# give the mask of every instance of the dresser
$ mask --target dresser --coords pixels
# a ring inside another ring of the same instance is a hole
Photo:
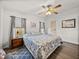
[[[22,46],[23,46],[23,38],[14,38],[16,39],[12,39],[11,42],[11,48],[16,48]]]

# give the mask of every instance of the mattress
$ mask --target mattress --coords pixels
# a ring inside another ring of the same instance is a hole
[[[27,48],[28,49],[35,59],[47,59],[50,54],[59,46],[61,45],[61,38],[55,34],[51,35],[44,35],[32,36],[28,36],[24,35],[23,37],[24,43]]]

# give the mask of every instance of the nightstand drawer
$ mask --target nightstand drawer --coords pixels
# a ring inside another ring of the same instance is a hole
[[[11,47],[14,48],[19,47],[23,45],[23,39],[22,38],[18,38],[16,39],[12,39],[11,42]]]
[[[14,44],[18,43],[19,41],[19,43],[23,40],[19,39],[13,39],[12,43],[13,41],[13,45]]]

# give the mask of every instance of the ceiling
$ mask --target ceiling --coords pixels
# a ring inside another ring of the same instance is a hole
[[[56,4],[62,4],[61,11],[62,12],[67,11],[65,10],[70,10],[71,9],[79,6],[79,0],[0,0],[0,2],[2,5],[2,7],[7,8],[14,10],[24,12],[22,13],[27,13],[28,11],[32,12],[30,11],[34,12],[32,11],[38,11],[41,7],[41,5],[50,3],[51,1],[51,3],[55,5]],[[48,3],[48,1],[49,1],[49,2]],[[53,2],[54,2],[55,3],[53,3]]]

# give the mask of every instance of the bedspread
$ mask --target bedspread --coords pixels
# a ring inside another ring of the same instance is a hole
[[[46,35],[32,36],[28,36],[24,35],[23,37],[24,43],[27,48],[34,57],[36,59],[47,59],[48,57],[57,47],[61,45],[61,38],[59,36],[55,35]]]

